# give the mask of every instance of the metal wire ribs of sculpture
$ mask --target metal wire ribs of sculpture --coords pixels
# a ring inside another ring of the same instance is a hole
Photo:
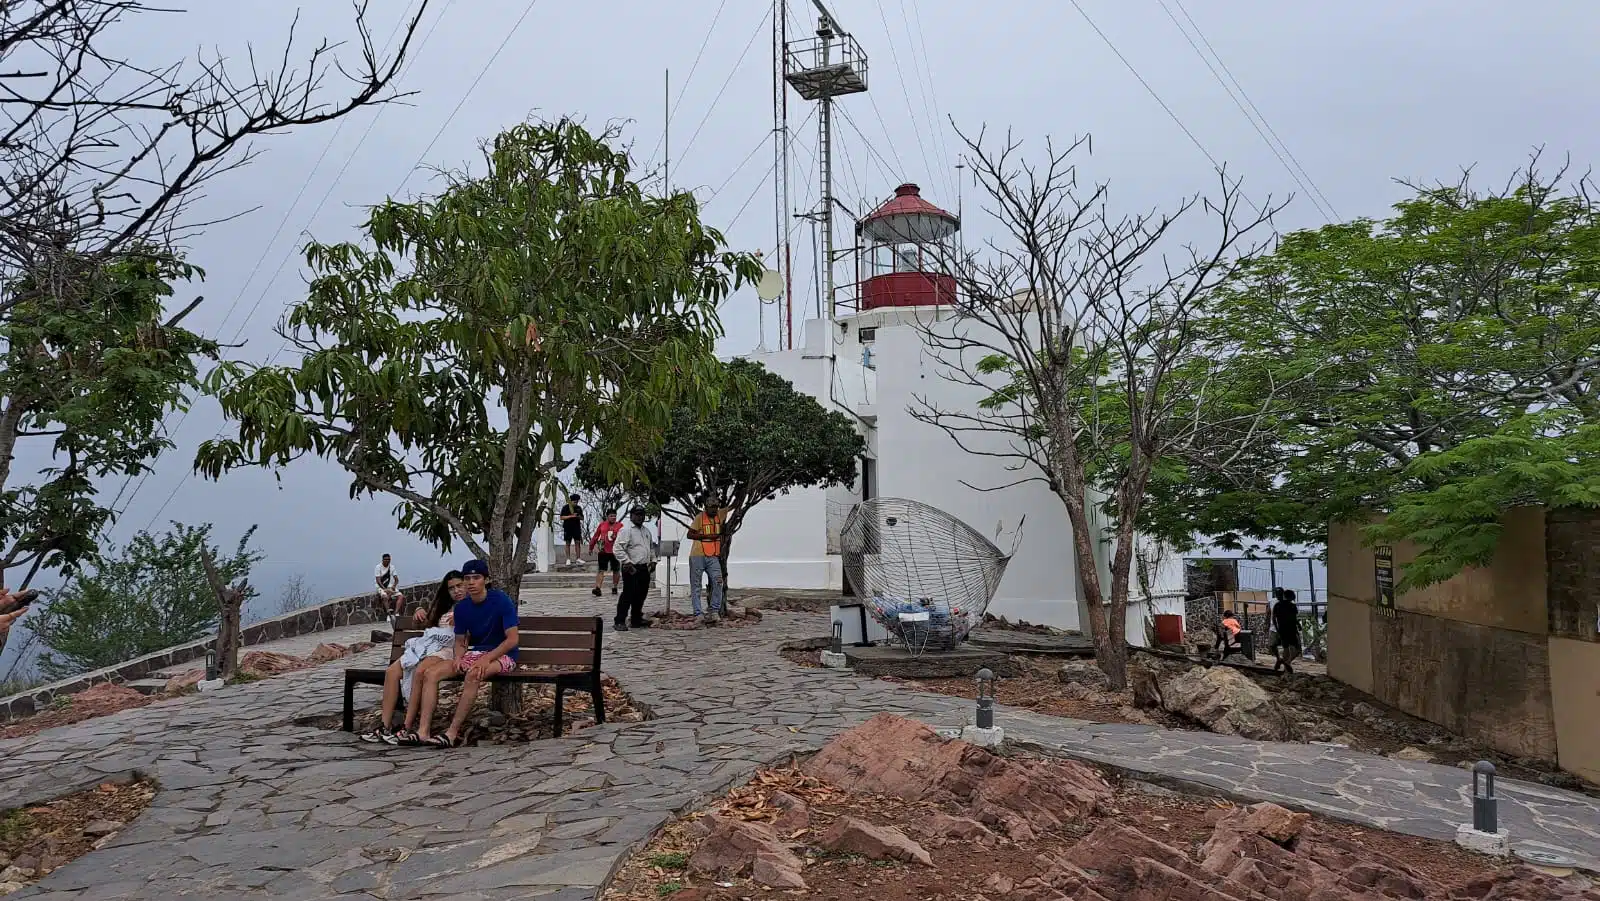
[[[912,654],[953,650],[965,640],[970,630],[980,624],[1011,558],[976,530],[942,510],[917,501],[898,498],[875,498],[855,505],[842,528],[840,546],[845,574],[871,615]]]

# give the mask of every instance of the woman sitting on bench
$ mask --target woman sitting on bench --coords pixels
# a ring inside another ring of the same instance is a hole
[[[442,580],[429,607],[416,609],[415,623],[424,629],[423,634],[407,639],[402,654],[388,668],[385,674],[381,718],[377,726],[361,735],[361,740],[369,743],[402,744],[414,745],[424,743],[415,732],[420,707],[418,703],[419,687],[429,682],[437,689],[437,682],[423,675],[437,669],[440,675],[448,675],[454,671],[455,638],[451,614],[455,604],[467,596],[462,572],[451,570]],[[407,701],[405,726],[398,733],[390,728],[394,713],[402,697]]]

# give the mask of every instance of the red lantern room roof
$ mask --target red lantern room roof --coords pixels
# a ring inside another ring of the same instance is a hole
[[[919,186],[908,183],[897,187],[893,197],[863,218],[858,225],[858,232],[877,243],[919,243],[940,240],[949,236],[959,229],[959,219],[953,214],[934,205],[921,197]]]

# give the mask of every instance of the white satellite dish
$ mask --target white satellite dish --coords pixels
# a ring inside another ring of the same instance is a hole
[[[784,287],[782,276],[778,271],[766,268],[757,283],[756,289],[758,296],[763,302],[772,302],[783,293]]]

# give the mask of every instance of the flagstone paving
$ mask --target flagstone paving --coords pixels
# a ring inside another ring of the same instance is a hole
[[[161,787],[149,810],[112,842],[11,897],[55,899],[424,899],[579,901],[592,898],[624,858],[666,821],[743,779],[755,768],[819,746],[835,733],[886,709],[942,726],[963,723],[971,703],[827,670],[794,668],[773,653],[779,641],[825,632],[816,615],[768,613],[760,626],[702,632],[639,631],[607,636],[606,667],[655,717],[647,722],[593,728],[561,739],[522,746],[484,746],[446,752],[366,746],[349,735],[296,724],[339,711],[341,662],[203,696],[166,702],[0,744],[0,808],[28,804],[135,771],[156,778]],[[1001,708],[998,719],[1013,740],[1117,767],[1157,781],[1212,788],[1241,798],[1266,799],[1413,834],[1449,839],[1468,813],[1466,772],[1318,747],[1251,742],[1222,736],[1063,720]],[[1501,821],[1517,843],[1535,842],[1590,859],[1600,858],[1600,803],[1574,793],[1502,780]],[[524,610],[552,613],[597,612],[588,593],[569,588],[523,591]]]

